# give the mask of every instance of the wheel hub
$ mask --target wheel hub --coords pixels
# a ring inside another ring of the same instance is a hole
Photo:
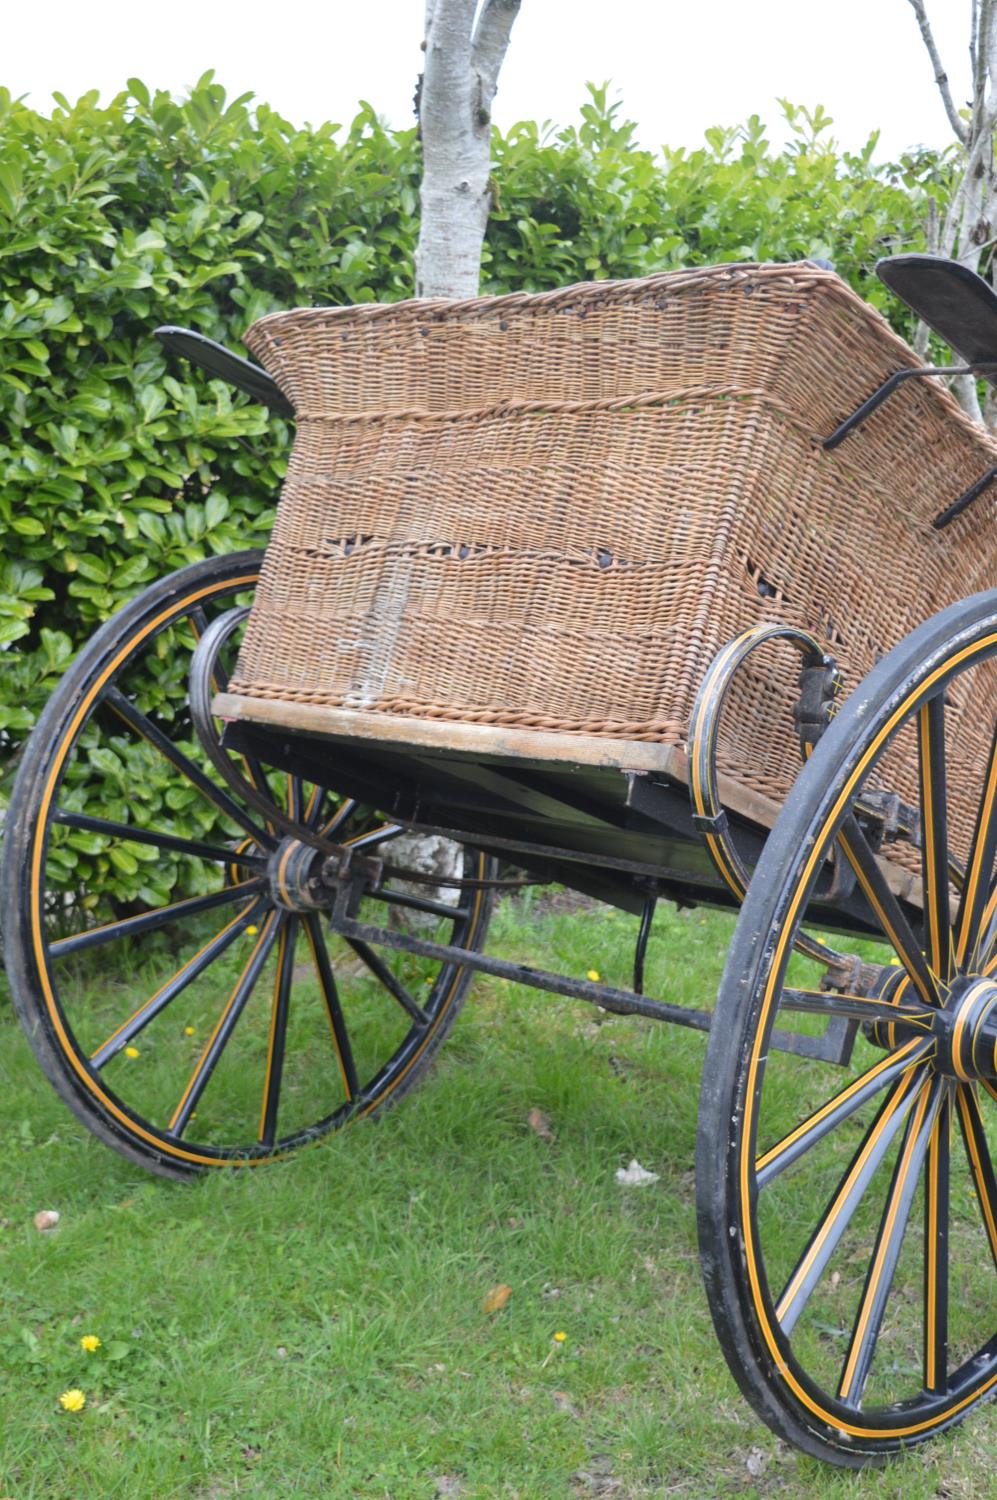
[[[935,1071],[964,1082],[997,1078],[997,980],[980,974],[970,974],[957,977],[945,995],[944,1003],[936,1009],[923,1011],[923,1016],[930,1017],[930,1034],[936,1038]],[[899,1013],[896,1021],[878,1021],[864,1028],[868,1039],[888,1051],[893,1051],[915,1037],[925,1035],[925,1025],[913,1026]],[[909,999],[911,986],[903,969],[884,969],[884,981],[874,987],[875,996],[899,1007]]]
[[[981,975],[966,975],[956,980],[944,1007],[939,1010],[934,1028],[938,1043],[935,1066],[939,1071],[967,1082],[997,1077],[997,982]]]
[[[294,838],[285,838],[277,845],[268,862],[267,875],[272,900],[286,911],[301,912],[331,909],[341,895],[347,895],[351,911],[365,889],[378,887],[383,869],[381,860],[360,853],[347,845],[339,846],[332,855]]]
[[[331,905],[335,892],[322,881],[322,868],[325,857],[320,851],[293,838],[285,838],[277,845],[268,864],[267,873],[272,899],[285,910],[294,912],[311,911]]]

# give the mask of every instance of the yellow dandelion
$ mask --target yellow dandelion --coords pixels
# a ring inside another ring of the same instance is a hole
[[[59,1397],[59,1401],[64,1410],[75,1413],[81,1411],[85,1406],[86,1398],[83,1392],[77,1388],[73,1388],[62,1393]]]
[[[184,1034],[187,1036],[193,1036],[195,1032],[193,1027],[188,1025],[184,1029]]]
[[[591,967],[586,974],[586,978],[591,982],[596,983],[600,982],[601,977],[599,971]]]
[[[567,1334],[563,1331],[556,1331],[553,1336],[553,1340],[558,1343],[564,1343],[567,1339]]]
[[[95,1352],[102,1344],[101,1340],[97,1335],[89,1334],[80,1338],[80,1345],[86,1352],[91,1353]]]
[[[246,929],[247,935],[253,936],[257,935],[259,930],[257,926],[253,924],[249,924]]]
[[[124,1055],[131,1059],[139,1058],[140,1054],[139,1049],[133,1046],[127,1046],[124,1050]]]

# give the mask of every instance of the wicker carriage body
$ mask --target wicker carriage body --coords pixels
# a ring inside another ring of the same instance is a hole
[[[256,601],[223,709],[227,716],[319,733],[618,766],[668,769],[686,737],[692,704],[710,660],[731,637],[760,620],[787,621],[827,642],[850,687],[922,618],[971,592],[997,586],[993,504],[985,497],[942,533],[930,520],[997,461],[995,446],[933,382],[909,382],[837,451],[825,452],[821,440],[892,372],[918,363],[906,345],[832,273],[807,265],[725,267],[459,303],[419,302],[274,314],[254,325],[246,340],[296,407],[297,434]],[[718,752],[726,781],[767,802],[781,802],[799,766],[773,721],[788,718],[796,683],[772,658],[739,684]],[[958,705],[969,755],[991,719],[994,703]],[[968,831],[973,809],[957,808],[954,820]],[[910,755],[897,780],[913,790]]]

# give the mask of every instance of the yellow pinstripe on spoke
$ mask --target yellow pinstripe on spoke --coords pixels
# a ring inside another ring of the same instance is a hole
[[[957,1104],[963,1124],[964,1135],[975,1187],[992,1252],[997,1261],[997,1223],[994,1206],[989,1193],[987,1179],[977,1142],[974,1125],[978,1123],[982,1130],[982,1119],[973,1085],[959,1085],[957,1092]]]
[[[858,1077],[847,1087],[832,1098],[768,1151],[756,1159],[755,1170],[760,1171],[781,1155],[799,1140],[818,1125],[830,1114],[885,1071],[894,1066],[898,1060],[924,1045],[920,1039],[913,1038],[894,1054],[890,1054]]]
[[[987,830],[994,815],[997,798],[997,740],[989,762],[987,779],[982,799],[978,824],[978,834],[975,840],[962,897],[961,917],[956,944],[956,959],[961,966],[964,962],[967,950],[971,915],[980,881],[988,872],[983,869]]]
[[[838,833],[839,841],[855,873],[863,892],[873,909],[891,943],[898,955],[904,955],[906,951],[893,925],[878,899],[875,891],[860,864],[856,855],[844,834]],[[909,977],[926,1003],[931,1004],[936,1002],[937,996],[926,987],[921,976],[908,970]]]
[[[344,1091],[347,1102],[352,1102],[353,1096],[348,1079],[344,1061],[329,1006],[325,1003],[324,1007],[329,1025],[333,1046],[336,1056]],[[319,967],[319,961],[312,932],[309,924],[305,921],[303,928],[313,959],[319,984],[322,985],[321,971]]]
[[[102,932],[109,932],[126,924],[130,918],[122,918],[87,929],[63,939],[56,939],[49,945],[51,954],[57,955],[63,944],[72,943],[83,937],[87,938]],[[192,903],[202,899],[196,896],[155,908],[150,908],[150,911],[154,910],[157,916],[165,916],[172,912],[182,914]],[[256,886],[255,878],[248,881],[235,882],[230,888],[236,890],[245,885]]]
[[[241,986],[254,960],[266,941],[277,917],[276,913],[270,912],[254,944],[253,949],[204,1048],[193,1073],[170,1120],[168,1130],[173,1130],[193,1090],[201,1076],[213,1046],[236,1001]]]
[[[931,703],[925,703],[918,712],[919,764],[923,826],[922,843],[926,874],[923,904],[927,919],[930,955],[930,967],[935,975],[943,979],[948,976],[950,965],[950,953],[942,953],[942,936],[939,926],[939,904],[948,899],[948,871],[939,871],[937,863],[935,808],[932,790]]]
[[[882,1278],[890,1243],[890,1238],[901,1204],[904,1186],[909,1175],[918,1137],[930,1101],[931,1081],[926,1079],[921,1085],[913,1116],[907,1128],[907,1136],[892,1187],[874,1259],[863,1295],[862,1302],[840,1386],[840,1397],[846,1401],[851,1393],[862,1343]]]
[[[997,886],[996,884],[988,899],[981,916],[979,927],[978,943],[990,926],[997,912]],[[997,962],[997,958],[988,961],[989,966]],[[989,967],[984,969],[984,972],[990,972]]]
[[[942,1203],[939,1165],[942,1153],[948,1158],[951,1130],[951,1111],[946,1097],[933,1125],[928,1150],[928,1163],[926,1179],[925,1234],[925,1384],[928,1391],[938,1390],[943,1375],[940,1370],[937,1290],[942,1269],[939,1260],[939,1227],[947,1222],[947,1203]]]
[[[893,1095],[868,1135],[862,1149],[838,1190],[821,1227],[795,1271],[776,1308],[776,1316],[781,1324],[798,1295],[845,1207],[852,1192],[877,1144],[891,1122],[898,1109],[909,1103],[908,1088],[917,1066],[916,1063],[902,1075],[895,1086]]]
[[[283,980],[283,971],[288,938],[288,926],[285,922],[279,935],[273,991],[267,1053],[258,1134],[258,1139],[262,1143],[264,1137],[267,1108],[274,1062],[274,1054],[278,1017],[278,1009]]]
[[[150,999],[145,1002],[126,1020],[98,1047],[91,1054],[92,1059],[104,1050],[139,1017],[151,1007],[164,991],[193,966],[208,948],[235,928],[246,916],[245,910],[234,918],[205,944],[160,987]]]

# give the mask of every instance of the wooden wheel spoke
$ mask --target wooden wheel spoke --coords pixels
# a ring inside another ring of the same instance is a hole
[[[930,1135],[925,1172],[924,1273],[924,1389],[929,1392],[943,1392],[948,1385],[948,1346],[949,1174],[951,1127],[951,1090],[946,1088]]]
[[[946,1084],[938,1075],[920,1082],[893,1174],[839,1384],[838,1397],[848,1406],[859,1408],[868,1378],[928,1145]]]
[[[398,837],[406,830],[400,825],[386,823],[366,833],[344,840],[345,844],[349,847],[357,849],[374,847]]]
[[[956,1087],[957,1112],[972,1179],[993,1258],[997,1266],[997,1185],[978,1096],[974,1084],[958,1083]]]
[[[349,1037],[320,920],[312,913],[304,918],[305,931],[319,978],[324,1006],[329,1022],[347,1101],[352,1102],[360,1090]]]
[[[833,1017],[842,1017],[870,1023],[879,1021],[893,1023],[901,1021],[906,1025],[925,1031],[931,1030],[937,1010],[920,1004],[893,1004],[889,1001],[854,994],[797,989],[785,989],[780,998],[780,1009]]]
[[[53,816],[53,822],[69,827],[143,844],[227,865],[235,862],[234,850],[168,834],[159,831],[74,812],[59,807]],[[267,861],[265,856],[244,852],[238,856],[238,863],[251,868],[265,868]]]
[[[380,983],[418,1026],[425,1027],[430,1019],[409,991],[367,943],[356,939],[346,938],[347,943]]]
[[[938,1001],[937,983],[928,966],[923,953],[854,815],[847,815],[838,834],[839,842],[875,915],[921,998],[927,1004],[936,1005]]]
[[[277,1116],[283,1069],[290,1000],[299,923],[297,916],[290,916],[281,929],[278,944],[277,969],[274,982],[264,1084],[258,1138],[262,1145],[272,1147],[276,1137]]]
[[[957,961],[962,965],[973,952],[988,903],[995,856],[997,852],[997,731],[994,732],[966,870],[966,880],[960,903],[956,924],[955,943]]]
[[[340,803],[331,819],[320,829],[323,837],[330,838],[337,834],[348,821],[358,805],[356,799],[347,797]]]
[[[320,823],[325,803],[326,792],[324,788],[317,784],[313,784],[303,812],[303,822],[310,828],[314,828]]]
[[[100,1069],[126,1046],[229,947],[261,913],[263,904],[257,903],[250,906],[225,926],[146,1001],[91,1054],[90,1062],[94,1068]]]
[[[995,881],[981,915],[976,945],[975,965],[985,974],[990,974],[997,966],[997,958],[993,952],[997,943],[997,883]]]
[[[261,848],[271,848],[275,842],[273,836],[264,831],[227,792],[213,781],[140,710],[135,707],[115,686],[107,690],[104,700],[133,731],[150,744],[209,801],[252,837]]]
[[[463,906],[452,906],[446,903],[382,887],[372,894],[373,898],[389,904],[450,920],[459,920],[466,919],[470,913],[468,908]]]
[[[939,693],[924,704],[918,712],[918,760],[922,830],[922,879],[924,895],[925,931],[929,963],[934,974],[944,981],[950,976],[953,958],[951,944],[945,744],[945,718],[944,695]]]
[[[285,919],[284,913],[272,910],[268,915],[247,962],[220,1016],[168,1125],[169,1132],[178,1137],[182,1135],[246,1005]]]
[[[134,937],[221,906],[252,897],[263,889],[264,881],[258,877],[227,886],[204,896],[187,898],[146,912],[98,926],[64,938],[53,940],[49,945],[49,955],[54,958],[61,958],[128,937]]]
[[[914,1064],[908,1068],[894,1084],[861,1142],[786,1285],[776,1307],[776,1315],[783,1333],[788,1337],[805,1308],[831,1257],[860,1203],[872,1179],[908,1114],[916,1092],[915,1083],[923,1076],[924,1064]]]
[[[920,1061],[933,1049],[933,1042],[917,1037],[885,1057],[861,1074],[772,1147],[756,1159],[756,1184],[759,1190],[768,1184],[878,1093],[892,1084],[916,1062]]]

